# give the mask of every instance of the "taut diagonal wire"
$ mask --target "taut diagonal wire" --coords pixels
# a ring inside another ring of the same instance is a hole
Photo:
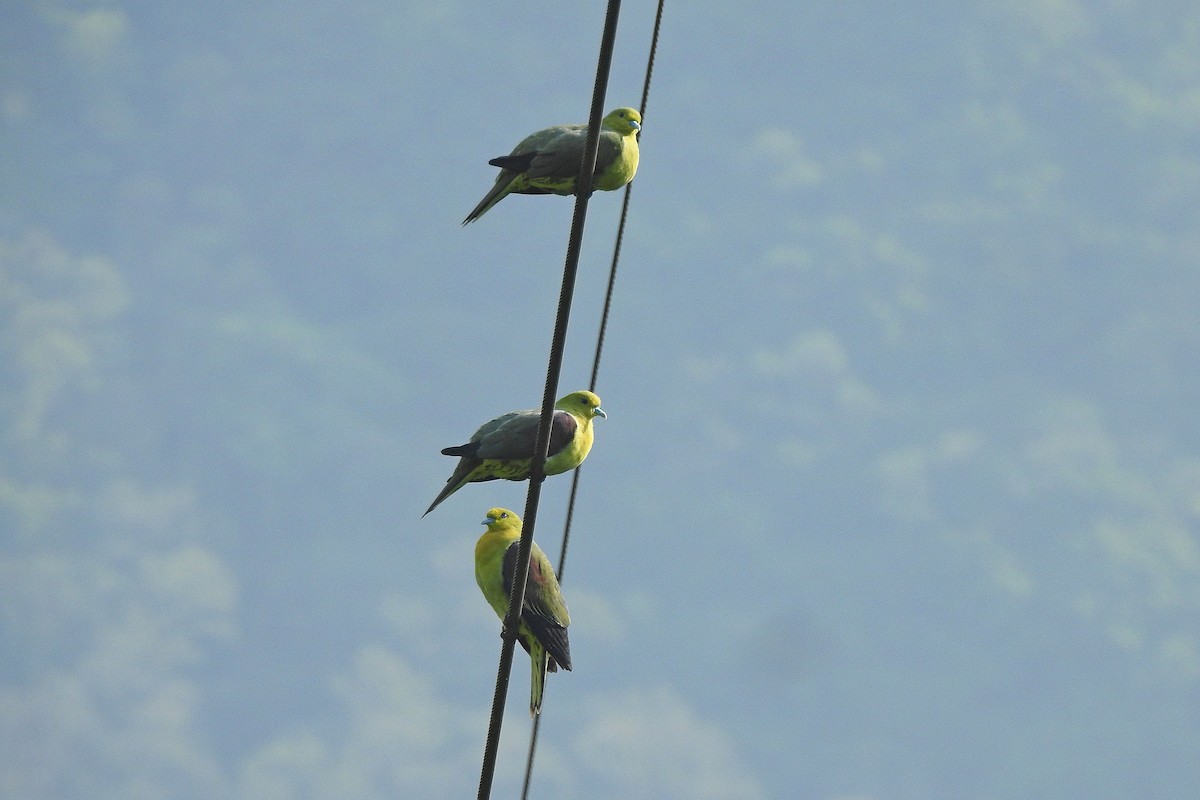
[[[576,200],[558,305],[541,411],[530,475],[523,525],[509,605],[503,624],[503,640],[478,793],[479,800],[489,800],[492,786],[515,643],[528,575],[529,559],[549,442],[550,427],[560,374],[588,202],[593,190],[592,184],[598,148],[600,125],[610,69],[621,0],[609,0],[602,38],[584,153],[576,186]]]
[[[595,392],[602,351],[610,313],[621,246],[630,202],[632,183],[626,185],[618,229],[615,241],[608,282],[595,351],[589,389]],[[645,121],[648,96],[659,37],[665,0],[659,0],[651,40],[639,112]],[[574,471],[564,526],[560,556],[557,569],[558,581],[562,582],[575,504],[582,465]],[[527,800],[540,729],[540,715],[533,721],[521,799]]]

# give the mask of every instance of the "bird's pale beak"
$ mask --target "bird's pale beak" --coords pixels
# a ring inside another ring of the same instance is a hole
[[[594,416],[598,416],[604,418],[608,418],[606,413],[601,407],[595,407],[593,414]]]
[[[629,123],[634,130],[640,130],[641,128],[641,124],[635,121],[631,120],[630,121]]]

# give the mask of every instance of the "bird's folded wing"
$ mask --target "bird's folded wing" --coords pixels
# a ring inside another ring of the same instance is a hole
[[[566,628],[571,620],[548,558],[538,549],[531,553],[530,565],[521,615],[521,619],[543,645],[557,663],[569,671],[571,667],[569,647]],[[505,592],[511,595],[519,544],[515,540],[506,551],[503,562],[503,575]]]
[[[531,180],[549,178],[566,179],[578,176],[586,140],[586,129],[570,129],[563,132],[539,148],[536,156],[525,172],[526,177]]]
[[[599,174],[615,162],[621,155],[624,147],[624,143],[620,135],[612,131],[602,131],[599,140],[595,173]]]
[[[525,172],[532,164],[537,155],[536,150],[531,152],[521,153],[498,157],[492,159],[487,162],[491,165],[515,172]]]
[[[479,446],[475,453],[476,457],[490,459],[508,459],[531,458],[535,448],[540,412],[535,410],[506,414],[503,423],[494,427],[478,439]],[[548,455],[553,455],[562,450],[574,437],[578,424],[574,417],[564,411],[555,410],[552,421]]]

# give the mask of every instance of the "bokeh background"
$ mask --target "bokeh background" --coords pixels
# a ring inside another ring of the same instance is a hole
[[[608,414],[584,469],[564,582],[576,669],[550,678],[533,797],[872,800],[1190,797],[1200,778],[1200,6],[1181,1],[668,2],[599,387]],[[524,507],[522,483],[471,485],[421,519],[454,463],[438,453],[494,414],[540,402],[572,200],[512,196],[465,230],[458,225],[495,177],[486,162],[541,126],[586,120],[604,12],[602,3],[13,0],[0,14],[0,795],[15,800],[259,800],[474,796],[500,644],[498,623],[473,584],[471,552],[487,507]],[[614,192],[592,199],[561,393],[586,386],[620,200]],[[625,2],[606,108],[639,103],[655,7]],[[516,795],[528,733],[526,661],[517,659],[494,797]],[[556,558],[570,480],[546,482],[537,539]]]

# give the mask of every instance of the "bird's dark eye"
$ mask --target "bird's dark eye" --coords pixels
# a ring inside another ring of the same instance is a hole
[[[509,517],[508,516],[508,514],[506,513],[502,513],[500,516],[501,519]]]

